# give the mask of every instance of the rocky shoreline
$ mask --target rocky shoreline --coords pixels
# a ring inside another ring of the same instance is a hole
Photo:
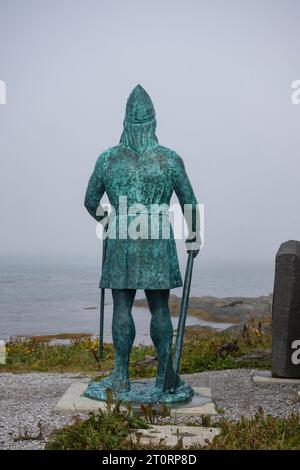
[[[257,321],[270,323],[272,306],[272,293],[271,295],[256,297],[233,297],[219,298],[210,296],[194,297],[190,298],[188,313],[202,320],[216,322],[239,324],[245,324],[252,320]],[[171,315],[178,315],[180,308],[181,297],[171,294],[169,304]],[[134,303],[136,307],[148,308],[147,299],[137,299]]]

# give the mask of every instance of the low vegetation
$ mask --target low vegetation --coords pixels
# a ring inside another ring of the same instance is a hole
[[[74,423],[53,432],[45,448],[51,450],[110,450],[151,449],[155,450],[162,449],[170,449],[163,440],[158,444],[144,444],[140,441],[138,429],[148,428],[149,409],[143,419],[132,414],[131,410],[121,410],[120,403],[114,408],[109,407],[107,411],[100,411],[96,413],[91,413],[88,419],[75,418]],[[215,437],[211,443],[207,442],[203,447],[193,445],[190,449],[215,450],[300,450],[300,425],[299,416],[293,415],[284,419],[265,416],[262,410],[258,409],[256,415],[249,419],[243,418],[237,422],[232,422],[223,418],[213,424],[208,420],[202,419],[202,426],[218,426],[221,430],[220,434]],[[178,441],[173,449],[183,449],[183,444],[180,434],[178,434]]]
[[[128,440],[130,431],[137,429],[144,429],[149,426],[139,417],[133,414],[129,407],[126,411],[120,409],[120,403],[116,403],[114,407],[109,406],[107,411],[100,410],[96,413],[91,413],[88,419],[82,419],[76,416],[74,424],[65,427],[54,432],[47,444],[46,449],[51,450],[117,450],[134,448],[133,443]]]
[[[6,351],[7,355],[6,364],[0,364],[0,372],[26,372],[30,371],[53,372],[83,372],[87,374],[94,374],[100,376],[109,372],[113,368],[114,356],[113,345],[105,344],[104,358],[99,361],[98,352],[98,341],[89,336],[79,334],[56,337],[34,337],[26,339],[16,338],[7,343]],[[266,369],[270,367],[270,356],[271,338],[269,334],[263,334],[254,322],[250,322],[241,333],[229,334],[225,332],[216,332],[204,329],[188,329],[181,361],[181,373],[192,373],[210,370],[218,370],[232,368],[250,367]],[[133,348],[131,357],[130,370],[131,377],[151,377],[155,375],[156,369],[155,351],[153,347],[140,345]],[[69,344],[61,344],[56,341],[67,339]]]
[[[263,410],[259,409],[255,416],[250,419],[243,418],[238,422],[231,422],[223,419],[217,424],[221,429],[221,433],[215,437],[212,443],[206,446],[207,449],[222,450],[300,450],[300,423],[299,416],[293,415],[287,418],[277,418],[270,416],[265,416]]]

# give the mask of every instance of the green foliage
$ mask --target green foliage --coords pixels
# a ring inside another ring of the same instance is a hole
[[[39,338],[17,339],[10,341],[7,345],[7,364],[0,364],[0,371],[8,371],[21,372],[32,371],[53,372],[82,371],[86,373],[96,373],[101,376],[113,369],[114,357],[113,345],[105,344],[103,359],[99,363],[98,352],[98,341],[90,337],[82,336],[76,336],[67,344],[52,344],[49,339],[45,340]],[[262,351],[270,349],[271,345],[271,335],[263,335],[254,330],[248,331],[246,335],[242,334],[235,336],[223,332],[211,333],[201,332],[186,336],[181,362],[181,373],[192,373],[210,370],[230,369],[243,367],[262,368],[270,368],[270,358],[256,359],[246,359],[248,354],[258,349]],[[153,347],[140,345],[132,349],[129,372],[131,378],[146,377],[153,377],[156,373],[155,351]],[[149,357],[154,360],[144,360]]]
[[[33,371],[52,371],[56,372],[86,370],[84,371],[99,370],[99,365],[97,358],[97,348],[98,342],[89,337],[81,337],[71,340],[70,344],[52,344],[47,341],[36,340],[34,337],[27,339],[22,339],[18,338],[11,341],[6,345],[7,359],[7,363],[0,366],[0,371],[14,371],[18,372]],[[113,349],[112,345],[106,345],[105,354],[105,367],[111,368],[113,364]]]
[[[265,368],[270,368],[270,359],[256,360],[244,360],[236,361],[237,358],[240,358],[249,353],[258,349],[263,350],[271,348],[271,337],[267,335],[259,335],[254,331],[245,336],[241,335],[237,336],[230,335],[225,332],[223,333],[194,335],[190,337],[184,346],[181,362],[181,373],[191,373],[212,370],[232,369],[244,367]]]
[[[131,355],[129,369],[129,375],[131,378],[148,377],[154,377],[156,374],[156,362],[148,365],[140,364],[146,356],[151,356],[155,357],[155,351],[153,346],[140,345],[133,348]]]
[[[112,403],[108,403],[108,410],[91,413],[88,419],[84,420],[77,417],[74,423],[53,432],[46,446],[50,450],[86,450],[101,449],[105,450],[156,449],[169,449],[164,443],[156,444],[142,444],[139,438],[140,434],[136,429],[144,429],[148,427],[144,420],[132,414],[130,407],[126,411],[121,407],[121,403],[117,403],[114,408]],[[217,426],[221,428],[221,433],[213,439],[211,443],[207,442],[202,449],[209,450],[300,450],[300,427],[299,416],[293,415],[284,419],[264,415],[263,410],[259,409],[255,416],[249,419],[242,417],[240,421],[233,422],[221,417],[220,422],[212,424],[210,416],[203,416],[201,426]],[[183,445],[180,433],[178,433],[178,441],[174,449],[182,449]],[[146,414],[147,421],[153,424],[153,415],[148,408]],[[193,445],[190,449],[200,449],[199,445]],[[130,436],[130,432],[135,433],[135,439]]]
[[[44,372],[55,372],[82,371],[87,373],[92,372],[107,372],[113,368],[114,358],[114,352],[112,344],[105,344],[104,353],[104,358],[99,361],[98,352],[98,341],[90,337],[84,337],[73,338],[69,344],[51,344],[49,340],[37,339],[35,337],[26,339],[17,338],[7,343],[6,348],[6,364],[0,364],[0,372],[12,371],[17,372],[37,371]],[[142,369],[138,366],[138,361],[148,354],[155,354],[152,347],[139,346],[133,348],[131,358],[133,363],[137,363],[137,366],[130,369],[133,377],[138,376]],[[155,373],[155,367],[151,366],[145,368],[146,376],[150,376]]]
[[[207,444],[206,449],[225,450],[300,450],[300,424],[298,415],[292,415],[285,419],[277,418],[270,416],[265,416],[263,411],[260,407],[254,418],[248,419],[242,417],[239,422],[231,422],[222,418],[217,425],[221,428],[221,433],[215,437],[211,444]]]
[[[66,426],[61,429],[55,431],[47,444],[46,449],[53,450],[112,450],[126,448],[130,445],[127,440],[130,431],[137,429],[144,429],[148,427],[146,423],[140,418],[132,414],[131,410],[121,410],[121,403],[117,403],[114,407],[109,403],[107,412],[101,410],[97,413],[91,413],[88,419],[84,420],[77,417],[72,425]]]

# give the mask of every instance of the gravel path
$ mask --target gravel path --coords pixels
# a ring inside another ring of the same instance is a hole
[[[300,403],[298,399],[297,393],[300,389],[300,384],[271,384],[253,383],[251,376],[251,370],[247,369],[238,369],[234,370],[227,370],[207,372],[185,376],[188,383],[193,386],[200,385],[210,387],[212,391],[212,396],[216,406],[224,410],[222,416],[231,420],[239,420],[242,416],[249,417],[254,415],[260,406],[263,408],[265,414],[269,414],[275,417],[286,417],[293,413],[300,414]]]
[[[72,422],[72,415],[52,413],[53,408],[68,387],[83,376],[78,374],[62,373],[64,374],[36,373],[15,374],[9,373],[0,373],[0,449],[42,449],[45,444],[46,438],[53,429],[61,427],[68,423]],[[37,437],[39,433],[39,422],[42,427],[42,439],[24,439],[26,431],[32,437]]]
[[[82,379],[82,375],[66,373],[62,374],[36,373],[19,374],[4,373],[0,375],[0,449],[40,449],[44,447],[47,437],[52,430],[72,422],[72,414],[56,414],[52,411],[54,406],[70,384]],[[213,396],[216,406],[224,410],[223,417],[236,420],[243,416],[252,416],[260,405],[266,413],[275,416],[287,416],[293,413],[300,413],[300,403],[297,399],[297,392],[300,388],[300,385],[262,384],[253,384],[250,377],[250,370],[244,369],[207,372],[184,376],[188,383],[194,385],[211,387]],[[39,437],[39,425],[43,431]]]

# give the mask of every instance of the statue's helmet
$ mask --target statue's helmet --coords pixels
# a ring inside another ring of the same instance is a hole
[[[126,110],[126,114],[125,119],[130,122],[134,124],[140,124],[148,122],[155,119],[155,112],[153,104],[151,98],[142,86],[138,84],[132,91],[127,101]]]

